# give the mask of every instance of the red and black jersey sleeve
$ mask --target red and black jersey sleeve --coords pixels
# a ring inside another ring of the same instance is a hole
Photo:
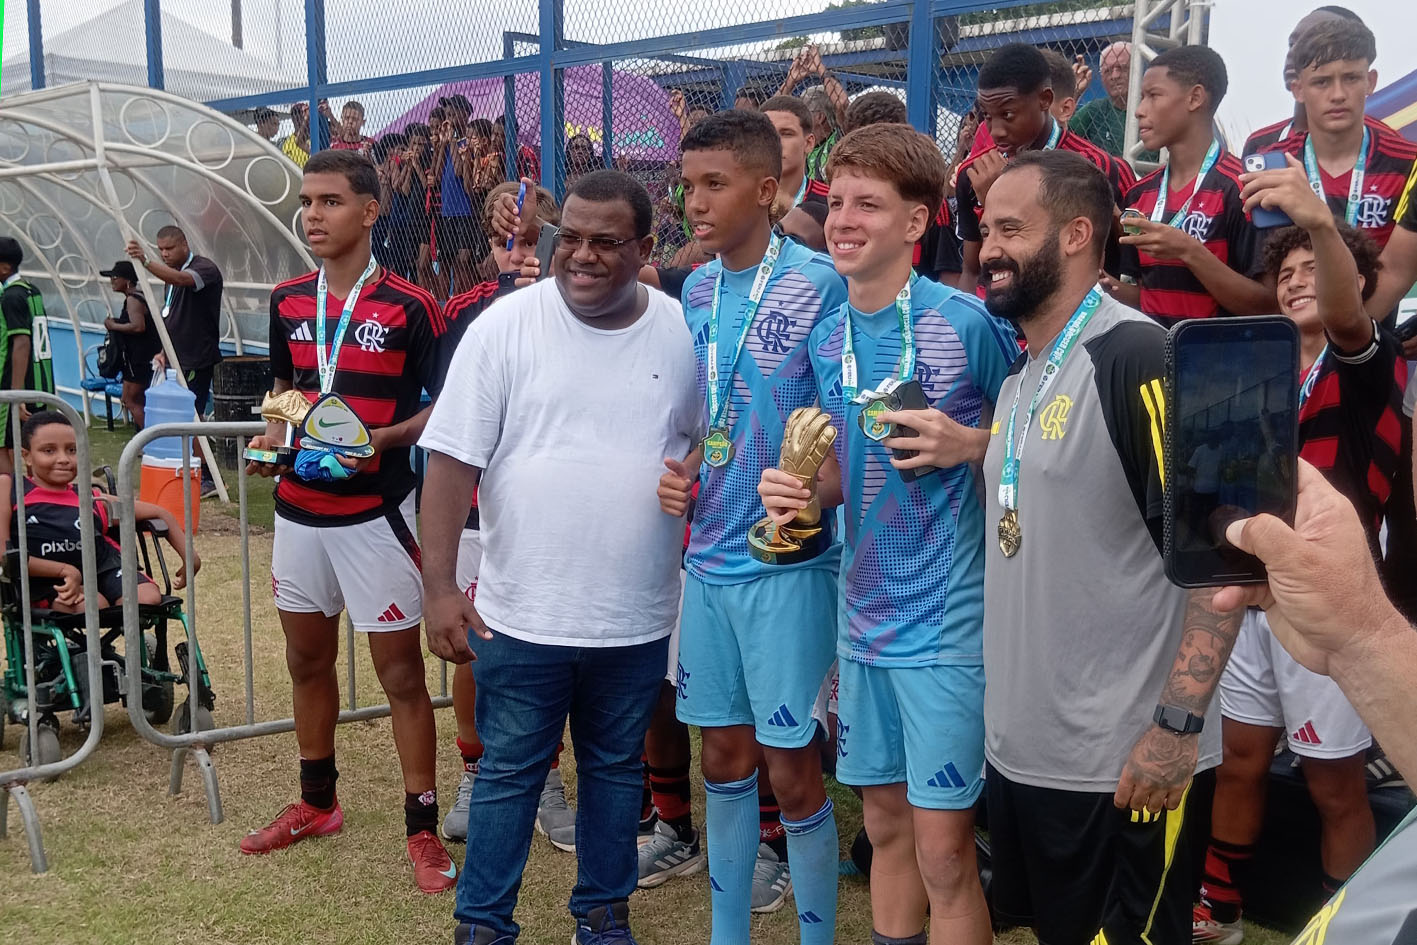
[[[1093,361],[1095,381],[1104,421],[1139,509],[1159,554],[1162,550],[1164,529],[1164,439],[1165,405],[1163,390],[1165,332],[1157,324],[1128,319],[1083,344]]]
[[[956,233],[961,243],[982,242],[982,235],[980,229],[980,216],[983,210],[967,171],[976,158],[970,158],[960,164],[957,172],[956,189]]]
[[[1375,324],[1373,341],[1363,352],[1343,353],[1332,346],[1311,393],[1299,412],[1300,456],[1322,471],[1332,484],[1356,505],[1373,547],[1377,548],[1378,529],[1401,459],[1402,428],[1407,421],[1401,407],[1407,384],[1406,361],[1402,358],[1399,342]]]
[[[468,291],[450,299],[443,308],[444,330],[437,340],[438,352],[438,372],[440,388],[445,381],[457,348],[471,323],[499,296],[499,284],[495,281],[479,284]]]

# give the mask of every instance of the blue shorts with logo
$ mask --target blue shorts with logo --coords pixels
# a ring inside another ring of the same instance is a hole
[[[816,734],[813,710],[835,655],[837,593],[836,572],[825,568],[802,568],[758,577],[743,583],[722,585],[706,583],[690,572],[685,585],[676,677],[678,719],[688,724],[706,727],[753,725],[758,743],[771,747],[791,749],[807,746]]]
[[[915,807],[944,810],[965,810],[973,805],[983,789],[984,747],[984,670],[982,666],[938,665],[915,667],[878,667],[842,658],[838,696],[837,779],[853,787],[906,783],[908,801]]]

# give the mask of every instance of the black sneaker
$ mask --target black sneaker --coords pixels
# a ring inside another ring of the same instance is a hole
[[[1381,746],[1375,743],[1368,749],[1365,771],[1368,788],[1373,789],[1405,788],[1408,783],[1387,758]]]
[[[571,945],[639,945],[630,932],[628,918],[628,905],[624,902],[617,902],[609,905],[595,908],[584,918],[578,920],[576,930],[571,940]]]
[[[200,498],[206,498],[218,494],[217,486],[214,479],[203,476],[200,486]]]

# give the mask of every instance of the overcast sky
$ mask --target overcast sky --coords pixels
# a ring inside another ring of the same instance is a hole
[[[337,82],[373,72],[387,73],[486,60],[500,55],[501,30],[536,31],[536,0],[512,0],[476,4],[477,9],[449,19],[447,0],[400,0],[394,5],[367,0],[326,0],[330,79]],[[1282,87],[1280,75],[1288,32],[1301,14],[1318,3],[1287,0],[1214,0],[1209,43],[1226,58],[1231,87],[1219,116],[1232,140],[1241,140],[1249,130],[1276,120],[1292,109],[1292,99]],[[820,10],[828,0],[615,0],[611,3],[568,0],[566,30],[571,38],[604,42],[678,32]],[[246,50],[275,64],[284,58],[286,70],[303,71],[303,0],[244,0]],[[1416,64],[1409,54],[1413,17],[1411,0],[1347,0],[1347,5],[1361,15],[1379,38],[1379,87],[1407,73]],[[163,9],[224,40],[230,37],[229,4],[223,0],[166,0]],[[123,0],[44,0],[44,33],[51,37],[120,4]],[[26,49],[25,3],[4,2],[4,58]]]

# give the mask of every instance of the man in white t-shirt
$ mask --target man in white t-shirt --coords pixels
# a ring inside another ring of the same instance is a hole
[[[424,515],[423,571],[429,649],[457,663],[478,659],[477,715],[485,749],[470,805],[467,860],[457,889],[457,944],[511,945],[519,932],[512,913],[530,844],[539,793],[569,714],[577,765],[580,825],[593,825],[595,842],[577,843],[579,877],[570,901],[578,945],[629,943],[627,899],[637,882],[636,831],[640,811],[642,742],[666,667],[668,637],[678,615],[681,524],[661,513],[655,495],[664,455],[685,456],[702,433],[692,343],[678,303],[635,281],[652,248],[650,198],[642,186],[620,171],[596,171],[577,180],[565,203],[550,279],[498,301],[468,328],[419,445],[430,451],[423,509],[466,509],[478,487],[484,552],[475,605],[458,590],[454,574],[463,515]]]

